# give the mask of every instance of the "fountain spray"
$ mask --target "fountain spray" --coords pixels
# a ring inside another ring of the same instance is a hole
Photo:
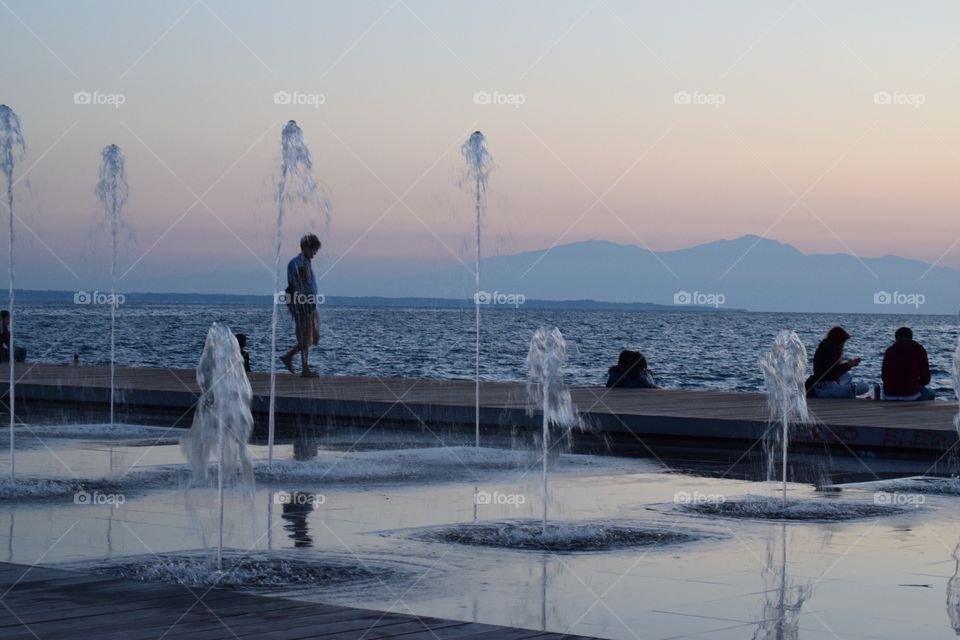
[[[9,329],[9,385],[8,394],[9,416],[9,436],[11,479],[16,480],[14,438],[15,416],[15,393],[14,288],[15,284],[14,257],[14,218],[13,176],[15,163],[25,155],[25,143],[21,131],[20,119],[14,111],[6,105],[0,105],[0,166],[6,178],[6,199],[8,211],[8,292],[10,324]]]
[[[479,131],[475,131],[461,148],[467,167],[467,177],[474,192],[475,214],[475,291],[474,295],[475,309],[475,446],[479,448],[480,444],[480,372],[481,290],[481,235],[483,216],[486,204],[485,198],[488,179],[492,166],[492,158],[486,148],[485,136]]]
[[[111,319],[110,342],[110,424],[113,425],[115,420],[115,333],[117,302],[116,288],[117,275],[118,234],[121,223],[121,211],[127,200],[129,192],[126,176],[124,154],[117,145],[112,144],[103,148],[101,155],[101,164],[96,193],[102,205],[111,232],[111,293],[110,297]]]
[[[568,429],[578,424],[578,418],[569,391],[563,382],[563,370],[566,360],[566,343],[562,334],[558,328],[549,329],[540,328],[533,335],[527,357],[527,389],[532,408],[538,405],[542,413],[542,465],[543,511],[542,533],[546,536],[547,530],[549,494],[548,489],[548,455],[550,448],[550,428],[551,424]]]
[[[181,439],[181,448],[191,465],[194,485],[205,485],[208,481],[208,463],[215,447],[217,458],[218,525],[217,570],[222,571],[224,527],[224,491],[226,483],[239,475],[245,486],[253,487],[253,467],[247,444],[253,429],[253,419],[250,408],[252,393],[249,379],[245,372],[239,346],[232,331],[223,324],[213,323],[208,333],[197,369],[197,380],[201,393],[189,433]]]
[[[318,206],[323,214],[325,223],[329,225],[329,203],[322,197],[320,188],[312,173],[313,165],[311,153],[307,146],[301,129],[294,120],[290,120],[283,128],[281,134],[281,163],[275,199],[277,208],[275,231],[274,286],[271,326],[270,393],[268,428],[268,464],[272,464],[275,432],[276,376],[278,309],[284,289],[281,288],[281,267],[283,224],[284,216],[288,207],[297,201]]]
[[[767,394],[767,404],[771,422],[777,423],[781,426],[780,438],[782,462],[782,494],[783,506],[787,505],[787,462],[790,424],[809,422],[809,415],[804,384],[807,361],[806,349],[795,331],[783,330],[778,333],[768,354],[759,361],[764,377]]]

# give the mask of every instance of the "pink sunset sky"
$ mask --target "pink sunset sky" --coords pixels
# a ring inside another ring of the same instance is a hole
[[[484,131],[494,162],[484,240],[489,253],[513,253],[593,238],[668,250],[745,234],[767,235],[808,252],[850,252],[865,256],[895,254],[960,268],[960,123],[954,106],[960,102],[960,4],[944,1],[916,7],[901,2],[845,1],[628,2],[619,0],[464,2],[409,0],[280,3],[177,0],[155,3],[7,0],[0,8],[1,102],[20,114],[28,151],[15,172],[19,287],[64,290],[102,285],[110,261],[95,190],[100,148],[114,142],[126,153],[130,194],[120,260],[123,290],[261,292],[271,287],[274,189],[282,124],[297,119],[313,152],[316,174],[334,203],[322,269],[370,276],[439,268],[469,257],[473,221],[470,196],[459,184],[463,164],[458,147],[475,128]],[[290,214],[284,240],[291,256],[298,235],[316,225],[316,214],[301,207]],[[78,91],[90,94],[119,104],[75,104]],[[296,94],[306,104],[276,104],[277,92]]]

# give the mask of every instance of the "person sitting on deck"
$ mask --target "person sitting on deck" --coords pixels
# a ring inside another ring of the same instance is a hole
[[[934,392],[926,388],[931,378],[927,353],[923,346],[914,340],[912,330],[907,327],[901,327],[895,331],[895,341],[885,352],[882,365],[883,399],[893,401],[928,401],[934,399]]]
[[[642,389],[654,389],[659,388],[654,379],[652,372],[648,369],[646,359],[640,352],[625,350],[619,354],[618,364],[609,369],[606,387]]]
[[[2,328],[0,328],[0,362],[10,362],[10,313],[6,308],[0,311],[0,323],[2,323]]]
[[[241,354],[243,358],[245,372],[249,373],[251,372],[250,363],[250,356],[248,351],[246,350],[247,336],[242,333],[237,333],[235,336],[239,346]]]
[[[846,330],[838,325],[829,330],[826,336],[819,344],[815,352],[813,366],[813,375],[806,380],[805,385],[808,397],[827,398],[852,398],[868,392],[870,388],[867,383],[853,380],[850,370],[861,363],[861,359],[857,358],[847,361],[843,361],[843,351],[845,343],[851,336]]]

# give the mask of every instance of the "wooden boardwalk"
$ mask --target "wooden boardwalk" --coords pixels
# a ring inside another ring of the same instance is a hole
[[[755,442],[769,426],[763,394],[688,390],[631,390],[579,387],[572,389],[573,400],[594,431],[637,444],[641,438],[712,445],[734,442]],[[469,380],[436,380],[338,376],[307,379],[282,373],[277,376],[277,414],[286,424],[315,425],[349,421],[369,425],[469,426],[474,424],[474,383]],[[957,405],[948,402],[896,403],[855,400],[811,400],[809,405],[815,421],[796,430],[795,442],[887,451],[939,457],[958,442],[953,420]],[[26,412],[38,407],[67,406],[105,407],[109,400],[109,369],[105,367],[19,364],[16,373],[19,404]],[[161,410],[182,415],[187,426],[198,391],[192,370],[118,368],[116,382],[120,411]],[[539,419],[526,413],[526,392],[523,384],[484,382],[481,387],[481,422],[486,431],[535,425]],[[253,411],[261,421],[269,406],[269,374],[250,374],[254,392]],[[6,390],[7,372],[4,366],[0,372],[0,385]]]
[[[57,569],[0,563],[0,639],[71,640],[91,639],[102,640],[233,640],[244,638],[263,640],[325,639],[350,640],[369,640],[399,638],[403,640],[548,640],[565,638],[575,640],[582,637],[530,630],[313,603],[281,598],[267,597],[222,589],[190,588],[181,585],[142,583]]]

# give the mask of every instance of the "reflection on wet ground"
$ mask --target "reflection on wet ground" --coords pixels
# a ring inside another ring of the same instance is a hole
[[[561,523],[611,529],[624,522],[653,531],[696,533],[696,539],[592,551],[517,550],[437,541],[399,533],[536,521],[542,512],[538,460],[531,452],[471,447],[398,433],[357,446],[346,438],[304,438],[279,444],[274,469],[265,469],[266,448],[251,447],[257,462],[257,488],[252,495],[234,489],[226,493],[227,568],[236,589],[258,585],[271,594],[323,602],[611,638],[954,638],[960,625],[960,497],[939,492],[912,493],[908,484],[877,491],[877,478],[917,476],[928,469],[912,462],[796,456],[794,472],[807,481],[790,485],[790,498],[815,503],[836,500],[900,507],[896,514],[844,522],[777,523],[758,518],[728,519],[685,512],[677,503],[734,501],[745,496],[776,496],[780,485],[764,483],[760,459],[721,453],[711,458],[660,451],[645,459],[563,454],[552,466],[550,511]],[[200,567],[216,534],[216,492],[210,487],[188,487],[179,448],[169,440],[179,433],[141,427],[114,430],[89,425],[80,429],[48,428],[22,438],[17,465],[30,492],[15,500],[0,500],[0,558],[16,563],[115,568],[133,579],[162,579]],[[486,442],[508,448],[510,439]]]

